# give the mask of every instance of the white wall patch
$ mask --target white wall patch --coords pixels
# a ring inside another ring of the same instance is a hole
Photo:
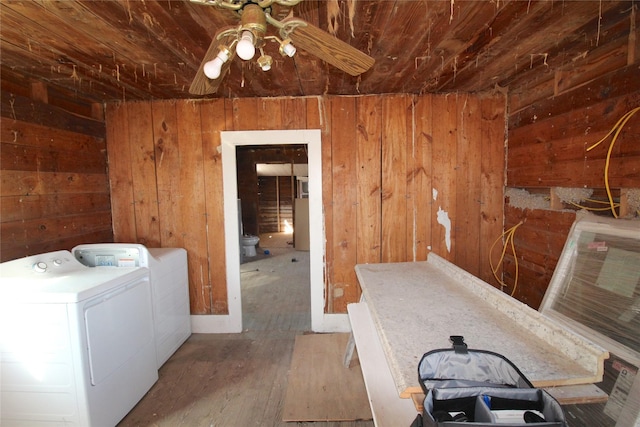
[[[437,189],[433,188],[432,191],[432,196],[434,201],[437,200],[438,193]]]
[[[449,217],[447,212],[443,210],[439,206],[437,214],[437,222],[442,225],[445,229],[445,241],[448,252],[451,252],[451,221]]]

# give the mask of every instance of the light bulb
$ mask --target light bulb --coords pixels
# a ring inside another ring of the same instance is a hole
[[[222,69],[222,65],[229,59],[229,50],[224,46],[220,46],[219,51],[216,57],[212,60],[207,62],[203,67],[203,71],[206,76],[210,79],[215,79],[219,78]]]
[[[212,60],[204,64],[203,71],[208,78],[213,80],[219,78],[221,71],[223,63],[222,58],[217,57]]]
[[[254,37],[252,32],[245,30],[237,44],[236,48],[236,52],[241,59],[245,60],[249,60],[253,58],[255,54]]]
[[[289,41],[287,44],[283,43],[281,47],[281,53],[285,54],[290,57],[294,56],[296,52],[296,48]]]
[[[268,71],[271,69],[272,63],[272,57],[268,55],[263,55],[258,58],[257,62],[263,71]]]

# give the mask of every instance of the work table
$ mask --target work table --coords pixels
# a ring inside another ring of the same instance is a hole
[[[406,398],[421,392],[417,372],[418,363],[425,352],[440,348],[450,348],[449,335],[462,335],[470,348],[489,350],[499,353],[511,360],[536,387],[549,387],[592,383],[602,381],[604,359],[608,357],[607,351],[585,339],[555,324],[539,312],[518,301],[440,257],[431,253],[427,261],[417,262],[357,265],[355,270],[363,292],[363,303],[367,305],[400,397]],[[367,356],[359,353],[361,359]]]

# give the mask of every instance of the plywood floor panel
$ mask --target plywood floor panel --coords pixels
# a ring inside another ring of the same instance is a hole
[[[296,337],[288,380],[288,387],[285,400],[283,420],[288,421],[342,421],[371,420],[372,416],[360,367],[356,364],[350,368],[344,367],[343,360],[349,334],[313,334],[311,335],[300,335]]]

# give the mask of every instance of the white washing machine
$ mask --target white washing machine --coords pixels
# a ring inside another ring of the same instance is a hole
[[[137,267],[119,269],[89,268],[78,262],[69,251],[57,251],[6,262],[0,264],[0,422],[1,426],[114,426],[130,411],[158,379],[148,269]]]
[[[149,268],[150,277],[156,344],[157,367],[160,368],[191,334],[191,325],[189,296],[187,254],[186,250],[181,248],[147,248],[141,244],[125,243],[82,244],[73,248],[72,252],[76,259],[85,265],[90,266],[129,267],[133,266]]]

